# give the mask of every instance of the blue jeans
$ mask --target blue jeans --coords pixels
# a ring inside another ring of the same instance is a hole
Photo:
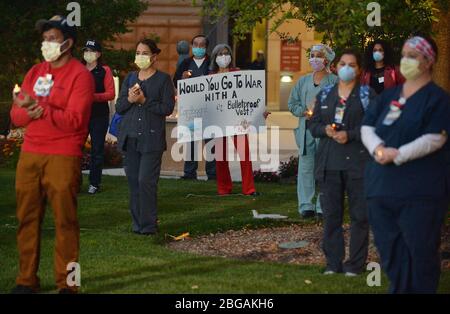
[[[91,150],[90,167],[89,180],[90,184],[96,187],[99,187],[101,183],[102,171],[104,160],[104,151],[105,139],[108,128],[109,122],[109,116],[101,116],[99,117],[92,117],[89,123],[89,131],[91,139]]]
[[[184,176],[191,178],[197,178],[198,161],[196,160],[195,155],[197,153],[196,146],[196,142],[192,142],[187,146],[190,153],[190,160],[186,160],[184,164]],[[215,159],[211,161],[205,161],[205,169],[208,179],[216,179],[216,166]],[[205,145],[213,139],[205,139],[204,141]],[[214,153],[214,148],[211,152]]]

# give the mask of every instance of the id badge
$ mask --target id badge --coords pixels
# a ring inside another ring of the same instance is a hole
[[[345,110],[343,107],[336,107],[335,117],[334,118],[334,122],[337,124],[342,124],[343,122],[343,121]]]
[[[384,76],[378,78],[378,82],[381,84],[384,83]]]
[[[52,87],[54,83],[52,79],[52,75],[50,74],[45,75],[47,76],[43,76],[39,77],[35,84],[33,89],[37,97],[38,96],[45,97],[49,96]]]
[[[391,106],[390,109],[390,110],[384,119],[383,124],[384,125],[389,126],[393,124],[400,116],[402,112],[402,110],[395,106]]]

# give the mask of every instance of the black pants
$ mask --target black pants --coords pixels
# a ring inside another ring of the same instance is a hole
[[[99,187],[101,183],[102,171],[104,160],[104,151],[105,139],[108,128],[109,122],[108,116],[100,116],[98,117],[92,117],[89,124],[89,131],[91,139],[91,146],[90,167],[89,180],[90,184],[96,187]]]
[[[373,231],[376,245],[381,257],[382,266],[390,281],[389,293],[435,293],[438,287],[441,267],[439,251],[442,227],[447,210],[447,199],[437,200],[433,199],[425,200],[408,200],[389,198],[372,198],[368,200],[368,211],[369,221]]]
[[[197,153],[197,142],[191,142],[186,145],[188,150],[187,155],[190,155],[188,160],[185,161],[184,166],[184,176],[191,178],[197,178],[198,158],[195,158]],[[215,160],[210,161],[205,161],[205,169],[208,179],[216,179],[216,167]],[[205,139],[204,142],[205,145],[213,139]],[[212,153],[216,150],[213,148]]]
[[[132,231],[141,233],[154,232],[157,230],[157,186],[159,179],[163,152],[158,152],[142,153],[137,151],[137,139],[133,138],[127,138],[125,159],[126,167],[126,172],[130,193],[130,209],[132,220]]]
[[[368,254],[368,239],[369,229],[366,204],[364,197],[363,178],[353,179],[347,171],[326,171],[324,182],[319,182],[321,193],[321,203],[323,212],[324,222],[323,248],[327,262],[327,270],[331,270],[337,272],[346,272],[361,273],[364,269],[365,264]],[[345,263],[343,264],[345,256],[345,246],[343,233],[344,197],[346,191],[348,197],[351,222],[350,237],[350,255]]]

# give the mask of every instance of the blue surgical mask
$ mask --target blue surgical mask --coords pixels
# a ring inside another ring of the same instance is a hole
[[[192,49],[193,55],[197,58],[202,58],[204,57],[206,53],[206,49],[204,48],[195,47],[193,48]]]
[[[352,80],[356,78],[356,73],[354,69],[348,65],[344,65],[346,66],[341,67],[339,71],[338,72],[339,79],[345,82],[353,81]]]
[[[378,51],[374,51],[376,52],[373,52],[373,57],[374,61],[378,62],[383,60],[384,58],[384,54]]]

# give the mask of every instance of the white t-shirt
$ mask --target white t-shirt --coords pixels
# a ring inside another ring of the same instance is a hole
[[[195,62],[198,68],[200,68],[203,63],[205,59],[206,58],[199,59],[193,58],[193,59]]]

